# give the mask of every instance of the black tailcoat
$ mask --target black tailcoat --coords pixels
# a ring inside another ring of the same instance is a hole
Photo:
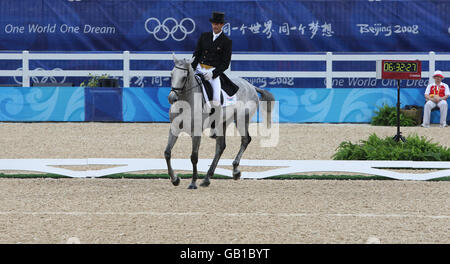
[[[213,71],[213,78],[220,77],[225,85],[230,87],[221,87],[231,96],[238,91],[238,87],[223,73],[229,66],[231,61],[232,49],[232,40],[227,37],[223,31],[215,41],[213,41],[213,32],[206,32],[201,34],[194,52],[194,60],[192,64],[193,69],[195,69],[199,63],[215,67]],[[229,88],[233,91],[228,91]]]

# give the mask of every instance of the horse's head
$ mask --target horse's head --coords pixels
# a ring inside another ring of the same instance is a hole
[[[171,104],[177,100],[178,100],[178,95],[183,93],[187,88],[186,87],[189,83],[190,78],[193,77],[193,71],[191,65],[191,60],[182,59],[178,60],[173,53],[173,58],[175,65],[171,72],[171,92],[169,95],[169,101]]]

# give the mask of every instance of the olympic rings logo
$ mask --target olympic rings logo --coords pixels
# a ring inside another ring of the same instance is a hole
[[[56,77],[52,76],[44,76],[40,78],[36,76],[30,76],[31,80],[35,83],[63,83],[65,82],[67,77],[66,76],[58,77],[63,79],[57,81]],[[14,81],[18,84],[22,84],[22,82],[21,81],[17,79],[17,76],[13,76]],[[46,69],[41,68],[37,68],[31,71],[43,71]],[[62,71],[62,69],[60,68],[55,68],[51,71]],[[22,68],[21,67],[16,70],[22,70]]]
[[[185,39],[188,35],[194,32],[196,26],[194,20],[190,18],[184,18],[178,23],[176,19],[171,17],[166,18],[162,23],[156,18],[152,17],[145,20],[145,29],[149,34],[153,34],[155,38],[159,41],[164,41],[171,37],[176,41],[181,41]],[[180,33],[176,33],[179,31]],[[159,34],[159,32],[163,32]]]

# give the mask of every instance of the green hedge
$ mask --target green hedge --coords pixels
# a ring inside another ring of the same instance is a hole
[[[333,160],[402,160],[425,161],[450,161],[450,149],[439,145],[438,143],[434,143],[422,136],[412,135],[406,137],[406,142],[401,141],[397,142],[391,137],[387,137],[383,139],[379,138],[375,133],[369,136],[368,140],[362,140],[358,145],[348,141],[342,142],[337,149],[337,151],[333,156]]]
[[[383,106],[382,107],[378,107],[378,110],[375,110],[375,116],[373,116],[371,121],[371,125],[378,126],[396,126],[397,124],[397,111],[396,107],[383,104]],[[405,114],[400,113],[400,126],[414,126],[418,125],[416,121],[411,117],[403,115]]]

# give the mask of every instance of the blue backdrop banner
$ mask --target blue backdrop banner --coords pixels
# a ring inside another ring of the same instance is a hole
[[[278,112],[280,116],[275,119],[281,123],[369,123],[376,109],[384,104],[391,106],[395,106],[397,102],[397,89],[393,88],[373,88],[355,89],[347,88],[337,89],[315,88],[306,89],[292,88],[272,88],[267,90],[273,94],[279,106]],[[169,118],[168,113],[170,105],[167,99],[170,89],[166,87],[154,88],[144,88],[124,88],[123,96],[124,122],[169,122]],[[402,109],[406,105],[412,105],[423,106],[425,102],[424,95],[424,89],[401,89],[401,105]],[[434,123],[439,123],[439,111],[433,111],[431,121]]]
[[[22,0],[20,1],[0,1],[0,49],[5,50],[60,51],[96,51],[126,50],[135,51],[192,51],[201,32],[212,30],[209,21],[212,11],[223,11],[226,15],[224,31],[233,41],[233,51],[305,51],[309,52],[320,51],[447,51],[450,40],[450,22],[448,18],[450,11],[450,2],[446,0],[419,0],[375,1],[361,0],[357,1],[327,0],[263,1],[247,0],[190,1],[168,0],[164,1],[146,0]]]
[[[0,121],[94,121],[157,122],[169,122],[169,105],[167,97],[171,88],[163,87],[157,88],[153,87],[116,89],[71,87],[1,87],[0,92]],[[283,123],[369,123],[376,109],[384,104],[395,106],[397,99],[397,90],[393,88],[373,88],[355,89],[347,88],[337,89],[315,88],[306,89],[298,88],[272,88],[267,90],[273,94],[278,104],[278,108],[275,112],[280,115],[273,120]],[[424,89],[401,89],[401,107],[408,105],[424,106],[424,101]],[[439,124],[439,111],[433,111],[431,121]]]
[[[84,121],[85,117],[84,88],[78,87],[1,87],[0,92],[0,121]]]

